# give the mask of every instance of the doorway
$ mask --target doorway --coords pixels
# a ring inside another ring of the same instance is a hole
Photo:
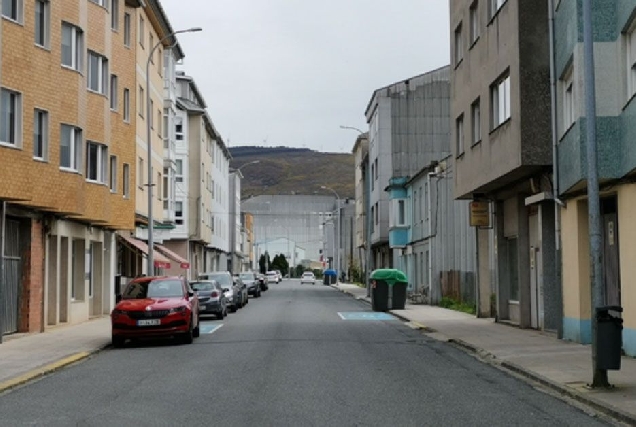
[[[619,234],[617,208],[617,200],[616,196],[601,199],[601,213],[603,232],[602,251],[603,249],[603,276],[605,288],[605,301],[606,305],[621,305],[621,292],[620,275],[619,252]]]

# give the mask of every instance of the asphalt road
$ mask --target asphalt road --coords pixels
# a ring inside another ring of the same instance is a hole
[[[197,425],[250,426],[527,426],[556,425],[589,426],[606,424],[450,346],[427,337],[398,320],[372,320],[368,305],[324,285],[300,285],[298,281],[285,280],[222,321],[205,321],[204,334],[191,345],[175,345],[171,342],[151,342],[119,349],[108,349],[81,363],[0,396],[0,426],[36,425],[49,426],[154,426]]]

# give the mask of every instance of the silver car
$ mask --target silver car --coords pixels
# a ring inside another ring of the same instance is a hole
[[[208,280],[204,281],[200,281],[190,282],[191,287],[197,294],[199,302],[199,311],[200,315],[214,314],[220,321],[227,316],[227,299],[223,290],[223,289],[219,283],[213,280]]]

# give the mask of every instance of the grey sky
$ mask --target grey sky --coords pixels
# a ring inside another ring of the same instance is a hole
[[[353,131],[339,129],[340,124],[367,130],[364,111],[374,90],[449,63],[449,0],[161,0],[174,30],[203,26],[203,32],[180,35],[179,40],[186,54],[182,70],[194,77],[206,100],[211,118],[229,146],[254,145],[305,147],[324,152],[350,152],[357,133]]]

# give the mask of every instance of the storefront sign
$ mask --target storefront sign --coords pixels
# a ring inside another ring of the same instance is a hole
[[[470,204],[470,226],[477,227],[490,227],[490,218],[489,203],[486,201],[472,201]]]

